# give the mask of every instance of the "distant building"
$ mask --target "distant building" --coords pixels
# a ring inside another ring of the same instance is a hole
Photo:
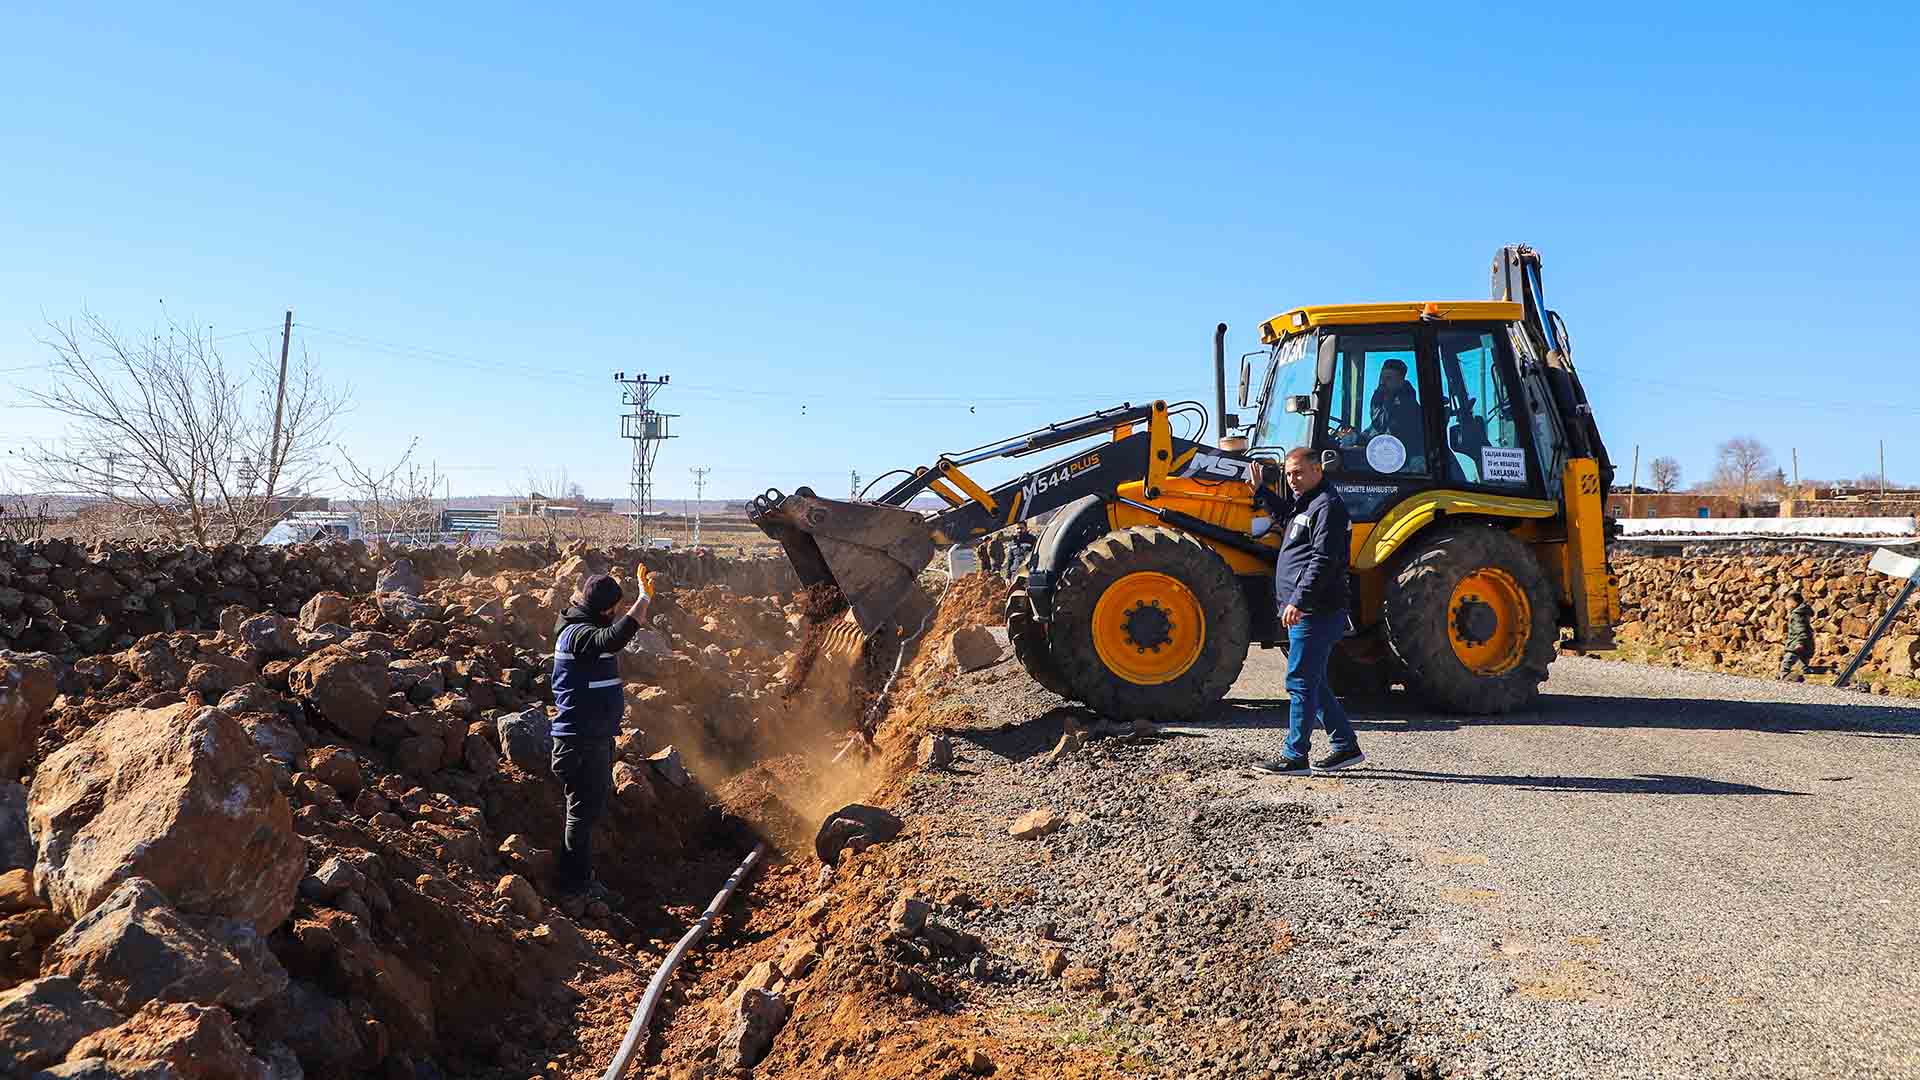
[[[504,514],[518,516],[551,517],[568,517],[586,514],[612,514],[616,504],[611,500],[596,500],[581,498],[549,498],[536,492],[529,495],[526,499],[508,503],[502,510]]]
[[[1769,505],[1762,514],[1759,507],[1743,505],[1737,497],[1700,492],[1659,493],[1643,490],[1631,492],[1619,490],[1610,492],[1607,504],[1607,516],[1619,518],[1728,518],[1773,515],[1773,507]]]

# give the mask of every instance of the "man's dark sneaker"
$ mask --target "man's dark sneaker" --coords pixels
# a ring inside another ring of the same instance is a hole
[[[583,906],[596,900],[616,909],[624,904],[624,897],[604,884],[597,878],[582,886],[570,887],[563,884],[555,888],[556,898],[564,905]]]
[[[1357,748],[1345,750],[1335,750],[1312,764],[1312,771],[1316,773],[1339,771],[1363,764],[1366,760],[1365,755]]]
[[[610,907],[617,908],[623,906],[625,902],[624,896],[606,885],[598,879],[594,879],[583,893],[590,901],[595,900],[605,903]]]
[[[1255,765],[1256,770],[1270,774],[1288,776],[1304,776],[1311,775],[1312,769],[1306,758],[1290,758],[1285,756]]]

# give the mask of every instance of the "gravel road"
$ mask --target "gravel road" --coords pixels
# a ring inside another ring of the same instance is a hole
[[[1437,716],[1397,703],[1356,714],[1369,766],[1336,778],[1276,778],[1249,767],[1279,752],[1285,725],[1282,654],[1257,651],[1218,716],[1145,739],[1105,738],[1054,765],[1044,758],[1071,712],[1010,664],[964,679],[954,701],[978,716],[960,729],[957,771],[916,781],[905,809],[942,818],[931,842],[961,852],[982,895],[1019,898],[966,916],[999,954],[1033,965],[1057,942],[1073,965],[1105,973],[1104,1002],[1029,975],[1024,993],[1084,1008],[1085,1037],[1112,1047],[1117,1068],[1180,1075],[1418,1075],[1429,1057],[1452,1073],[1493,1076],[1920,1076],[1920,709],[1821,688],[1587,659],[1561,658],[1538,711],[1472,722]],[[1005,830],[1013,816],[1045,805],[1071,822],[1042,841],[1014,841]]]

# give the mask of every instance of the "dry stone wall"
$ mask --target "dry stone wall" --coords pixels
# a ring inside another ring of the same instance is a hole
[[[147,633],[220,629],[219,612],[230,607],[295,616],[309,599],[320,592],[367,593],[376,587],[378,567],[400,557],[408,558],[422,577],[443,579],[541,568],[583,552],[547,544],[509,545],[487,550],[444,548],[371,551],[362,543],[265,547],[242,546],[167,548],[131,543],[84,545],[57,539],[22,543],[0,542],[0,650],[39,651],[71,656],[120,650]],[[596,563],[630,571],[639,562],[686,586],[721,585],[738,592],[764,596],[798,587],[784,558],[718,559],[709,553],[613,548],[593,552]]]
[[[1673,555],[1617,555],[1614,560],[1622,591],[1623,620],[1618,632],[1621,642],[1678,650],[1682,661],[1741,670],[1770,670],[1778,663],[1790,605],[1786,596],[1797,584],[1813,609],[1814,665],[1838,668],[1852,658],[1899,591],[1900,582],[1869,569],[1870,552],[1829,552],[1818,554]],[[1866,675],[1914,677],[1920,648],[1920,604],[1908,604],[1861,671]]]

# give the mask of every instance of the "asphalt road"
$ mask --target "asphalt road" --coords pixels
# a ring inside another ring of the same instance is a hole
[[[1822,688],[1597,660],[1560,658],[1537,711],[1472,721],[1423,713],[1402,702],[1355,714],[1369,765],[1339,778],[1263,780],[1325,813],[1334,847],[1379,844],[1391,850],[1411,924],[1378,947],[1395,972],[1394,1005],[1418,1014],[1430,1046],[1470,1074],[1508,1076],[1920,1076],[1920,707]],[[1175,730],[1204,738],[1221,757],[1249,761],[1278,754],[1285,724],[1282,653],[1256,651],[1218,719]]]

